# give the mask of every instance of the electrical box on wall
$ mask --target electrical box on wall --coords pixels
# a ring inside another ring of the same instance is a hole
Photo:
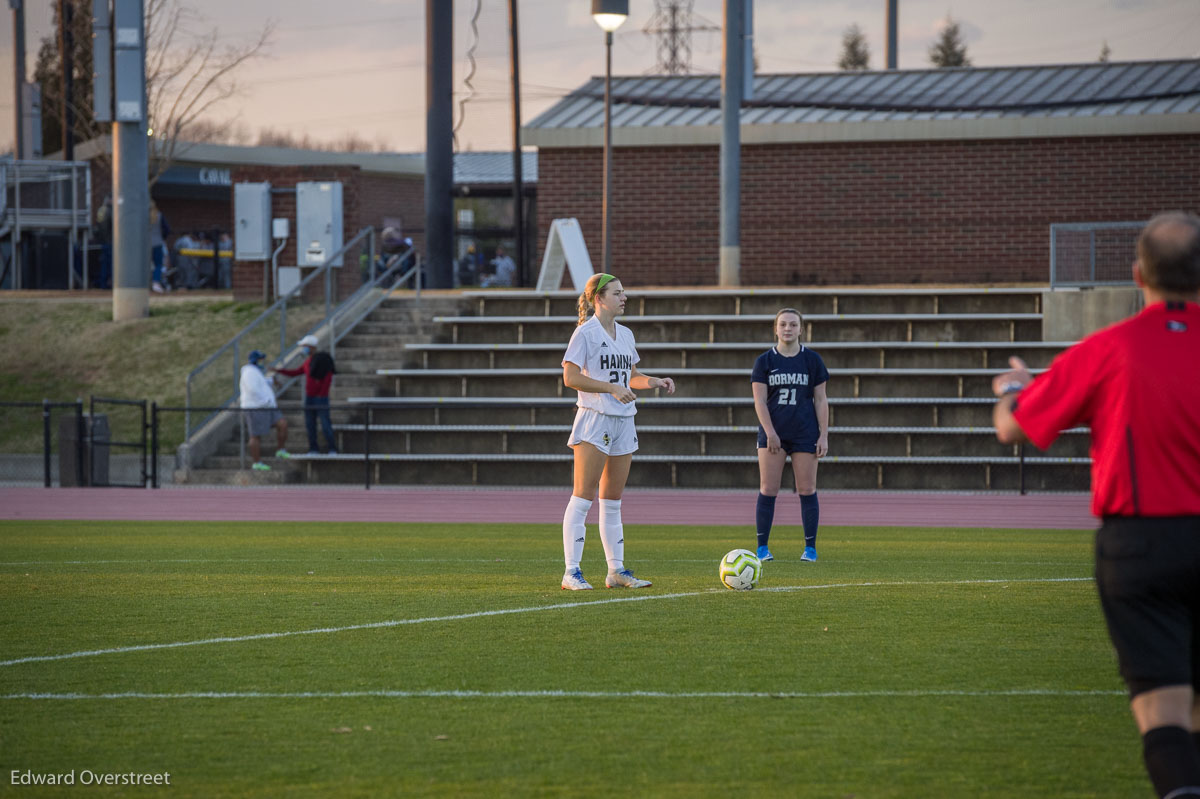
[[[335,181],[303,182],[296,184],[296,230],[297,258],[299,266],[319,266],[343,246],[343,206],[342,183]],[[331,262],[333,266],[342,266],[343,258],[339,256]]]
[[[235,247],[235,260],[246,261],[265,261],[271,258],[271,187],[269,183],[239,183],[234,185]]]

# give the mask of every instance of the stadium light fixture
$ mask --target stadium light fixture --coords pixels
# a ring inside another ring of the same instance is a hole
[[[603,257],[604,272],[611,273],[611,231],[609,205],[612,165],[611,126],[611,75],[613,34],[624,22],[628,16],[628,0],[592,0],[592,17],[605,34],[606,58],[604,104],[604,145],[603,149],[604,169],[602,201]]]

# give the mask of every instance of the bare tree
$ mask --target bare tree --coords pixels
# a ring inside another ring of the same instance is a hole
[[[315,140],[308,133],[298,134],[289,130],[282,130],[271,128],[261,128],[255,145],[262,147],[275,147],[311,150],[329,152],[388,152],[390,148],[388,142],[381,138],[373,142],[354,132],[348,132],[333,141],[323,141]]]
[[[146,74],[148,111],[152,131],[154,167],[150,178],[151,186],[186,147],[183,137],[217,106],[237,95],[239,88],[235,75],[242,65],[263,55],[270,42],[274,25],[269,21],[248,40],[239,44],[228,44],[217,27],[201,33],[192,33],[194,23],[203,23],[202,17],[180,0],[146,0],[145,16],[147,48]]]
[[[146,78],[149,124],[152,133],[150,185],[154,184],[186,146],[186,139],[213,140],[213,131],[203,123],[206,115],[238,93],[236,74],[242,65],[265,54],[274,26],[269,22],[242,44],[229,44],[216,27],[200,33],[205,23],[201,15],[181,0],[145,0]],[[76,138],[82,142],[110,132],[110,125],[94,120],[92,104],[91,0],[68,0],[73,6],[73,89],[71,101]],[[43,38],[33,76],[42,87],[44,115],[43,145],[48,153],[56,149],[62,126],[61,102],[62,94],[60,41],[56,35]],[[109,154],[96,158],[111,169]],[[58,3],[54,5],[57,28]]]
[[[869,50],[864,33],[856,22],[845,30],[842,39],[842,52],[837,64],[839,69],[845,71],[860,71],[869,69]]]
[[[207,118],[197,120],[181,128],[180,137],[183,141],[191,143],[207,143],[237,145],[251,145],[253,137],[246,123],[240,120],[220,120]]]
[[[937,67],[968,67],[972,65],[967,53],[966,45],[963,39],[959,23],[955,22],[951,17],[947,16],[939,38],[929,47],[929,57],[932,64]]]

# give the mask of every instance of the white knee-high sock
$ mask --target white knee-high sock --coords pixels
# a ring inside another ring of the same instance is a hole
[[[566,571],[570,572],[579,568],[584,548],[586,533],[586,518],[593,502],[580,497],[572,496],[565,511],[563,522],[563,542]]]
[[[621,500],[600,499],[599,528],[601,538],[610,571],[619,571],[624,569],[623,557],[624,549],[623,527],[621,515]]]

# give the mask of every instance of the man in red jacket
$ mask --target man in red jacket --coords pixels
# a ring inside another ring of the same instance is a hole
[[[1061,431],[1081,424],[1091,426],[1093,513],[1103,519],[1095,542],[1095,575],[1101,603],[1142,740],[1145,765],[1159,797],[1200,797],[1200,512],[1200,216],[1179,212],[1154,216],[1139,237],[1132,277],[1143,293],[1145,308],[1137,315],[1095,333],[1062,353],[1045,373],[1033,380],[1021,359],[1011,358],[1012,370],[996,378],[992,387],[998,398],[993,415],[998,438],[1005,443],[1029,441],[1045,450]]]
[[[277,373],[291,377],[305,374],[305,391],[304,412],[308,443],[308,455],[312,456],[321,454],[318,447],[317,424],[319,420],[326,442],[329,455],[338,455],[331,421],[330,406],[330,392],[335,369],[332,357],[327,352],[317,351],[318,339],[312,335],[306,335],[298,343],[307,358],[301,366],[293,369],[277,369]]]

